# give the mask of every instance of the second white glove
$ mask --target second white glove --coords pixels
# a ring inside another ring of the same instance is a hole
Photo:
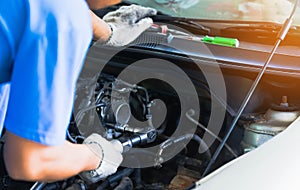
[[[97,169],[90,171],[82,172],[80,175],[82,179],[89,183],[94,183],[116,172],[123,159],[122,154],[123,148],[122,144],[118,141],[116,140],[112,141],[108,141],[104,138],[98,134],[94,133],[85,139],[83,143],[87,145],[92,152],[98,157],[99,157],[100,163]]]
[[[138,5],[132,5],[128,6],[122,6],[117,10],[109,13],[104,16],[103,19],[112,29],[112,34],[110,38],[106,43],[106,45],[115,46],[122,46],[127,45],[133,41],[143,32],[150,27],[153,23],[152,19],[148,17],[151,16],[156,15],[157,11],[152,8],[143,7]]]

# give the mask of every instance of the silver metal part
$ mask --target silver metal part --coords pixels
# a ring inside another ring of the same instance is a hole
[[[112,107],[114,114],[116,122],[120,124],[127,124],[130,118],[131,114],[130,108],[129,104],[123,101],[117,101],[112,104]]]
[[[123,146],[124,150],[125,153],[127,151],[134,146],[138,145],[142,145],[150,143],[155,141],[157,134],[155,130],[150,130],[144,133],[137,133],[132,137],[129,138],[124,141],[121,142]]]
[[[32,190],[41,190],[45,187],[47,183],[43,182],[37,182],[29,189]]]
[[[287,128],[300,114],[299,110],[291,111],[283,111],[271,109],[270,109],[263,115],[261,115],[259,119],[252,123],[245,124],[244,127],[245,128],[243,141],[242,142],[242,147],[245,153],[250,151],[261,145],[269,140]],[[284,106],[288,106],[288,104],[282,104],[282,103],[279,105]]]

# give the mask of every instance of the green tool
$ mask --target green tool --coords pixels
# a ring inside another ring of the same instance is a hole
[[[207,35],[203,37],[190,36],[184,35],[172,35],[172,37],[180,38],[182,39],[196,41],[201,41],[205,43],[213,44],[217,45],[233,47],[239,47],[239,40],[234,38],[219,37],[215,37],[207,36]]]
[[[239,46],[239,42],[238,39],[232,38],[218,37],[214,37],[206,36],[202,38],[202,41],[206,43],[214,44],[218,45],[234,47],[238,47]]]

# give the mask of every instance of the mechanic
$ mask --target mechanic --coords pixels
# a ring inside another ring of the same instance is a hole
[[[81,173],[85,178],[92,178],[96,176],[89,176],[90,171],[95,171],[98,177],[103,178],[115,172],[122,161],[121,144],[109,142],[99,135],[95,134],[90,135],[82,144],[72,144],[66,140],[66,132],[70,119],[73,104],[76,82],[83,64],[85,56],[90,45],[92,36],[104,44],[112,46],[122,46],[131,42],[152,24],[152,20],[148,17],[157,13],[154,9],[137,6],[125,6],[116,11],[110,12],[101,19],[91,12],[89,8],[96,9],[119,2],[120,0],[71,0],[42,0],[38,1],[32,0],[12,0],[8,1],[0,1],[0,134],[5,125],[5,142],[1,149],[1,159],[6,164],[2,163],[0,175],[5,175],[4,166],[10,177],[15,180],[34,181],[42,181],[47,182],[65,179]]]

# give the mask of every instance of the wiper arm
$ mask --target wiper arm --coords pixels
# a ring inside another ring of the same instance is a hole
[[[243,23],[241,24],[237,24],[236,26],[232,26],[221,29],[221,32],[235,31],[236,33],[240,32],[263,33],[268,33],[270,36],[270,33],[275,34],[277,34],[280,30],[282,26],[281,24],[272,23],[268,23],[264,24],[260,23],[244,24]]]
[[[203,32],[205,34],[209,34],[211,29],[199,23],[193,19],[181,17],[176,17],[165,15],[157,15],[152,17],[154,21],[159,22],[169,23],[172,24],[179,25],[183,27],[188,27],[188,29],[195,29],[199,31],[199,30]]]
[[[206,27],[207,26],[201,25],[201,24],[191,20],[185,19],[183,20],[174,20],[174,23],[177,23],[182,25],[191,26],[191,25],[195,28],[199,29],[208,33],[210,33],[210,28]]]
[[[256,43],[267,44],[274,44],[275,41],[277,36],[281,29],[282,25],[282,24],[277,23],[263,22],[256,23],[250,22],[252,23],[234,23],[234,25],[220,29],[220,34],[218,35],[234,37],[239,39],[243,41],[248,41]],[[300,36],[300,30],[299,26],[293,25],[295,26],[291,26],[290,30],[289,30],[286,38],[283,42],[284,45],[294,45],[299,44],[299,41],[297,40]]]
[[[229,22],[235,25],[233,26],[227,27],[221,30],[225,31],[234,30],[238,32],[241,31],[241,32],[245,31],[250,32],[262,32],[275,33],[277,34],[281,29],[283,25],[284,24],[279,23],[267,22],[263,22],[245,21],[239,21],[241,22],[236,21],[234,22]],[[299,26],[293,25],[290,29],[289,31],[293,33],[295,32],[299,34],[300,30]]]

